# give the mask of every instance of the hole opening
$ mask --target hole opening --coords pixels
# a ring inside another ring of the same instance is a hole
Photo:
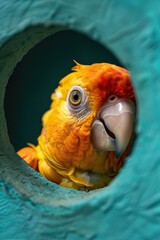
[[[5,111],[10,139],[16,150],[25,146],[28,141],[36,144],[36,139],[39,135],[41,127],[41,117],[45,111],[49,108],[50,102],[50,95],[58,84],[59,80],[68,73],[73,65],[73,58],[84,64],[90,64],[96,62],[109,62],[120,66],[122,65],[114,56],[111,52],[99,44],[80,34],[69,30],[58,33],[44,40],[35,46],[25,55],[20,63],[16,67],[10,78],[6,91],[5,102]],[[55,62],[55,56],[50,58],[47,57],[47,53],[56,52],[49,50],[52,43],[55,47],[55,50],[62,49]],[[57,34],[56,44],[62,44],[61,39],[65,39],[61,35],[69,36],[64,50],[62,47],[58,48],[54,42]],[[45,84],[47,77],[45,77],[51,73],[52,76],[46,90],[41,83]],[[74,56],[69,56],[69,58],[64,59],[64,53],[66,51],[66,56],[73,47],[74,42]],[[39,53],[43,49],[44,58],[41,63],[43,65],[36,67],[34,64],[38,65],[38,61],[41,59]],[[35,79],[35,85],[33,88],[31,94],[31,87],[33,83]],[[79,48],[79,41],[84,48],[83,50]],[[30,119],[35,120],[31,128]],[[40,102],[41,109],[38,109],[37,106]],[[28,99],[30,105],[25,105]],[[41,103],[37,96],[41,96]],[[50,69],[50,73],[46,72],[44,71]],[[44,65],[48,67],[46,68],[40,67]],[[84,46],[83,41],[88,43]],[[30,79],[31,74],[28,73],[33,73],[33,75]],[[53,78],[55,79],[53,87]],[[47,63],[51,63],[50,67]],[[58,71],[61,75],[59,77]]]

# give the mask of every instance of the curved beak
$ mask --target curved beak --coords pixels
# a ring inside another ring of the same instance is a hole
[[[106,103],[102,108],[99,113],[97,117],[94,121],[91,128],[91,140],[92,144],[97,150],[108,151],[116,151],[116,156],[119,157],[121,156],[127,147],[133,133],[134,128],[135,116],[135,111],[134,106],[132,102],[127,100],[120,100],[115,103],[111,104]]]

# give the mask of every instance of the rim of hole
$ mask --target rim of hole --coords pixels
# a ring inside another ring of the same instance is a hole
[[[31,200],[36,202],[49,204],[54,205],[67,204],[76,204],[77,202],[90,199],[90,197],[98,197],[97,192],[101,192],[108,191],[108,187],[103,188],[96,190],[90,191],[89,193],[73,190],[75,189],[69,189],[63,188],[45,179],[38,173],[31,169],[16,155],[14,150],[10,143],[9,138],[6,131],[6,123],[4,119],[3,120],[4,122],[2,131],[5,136],[3,138],[2,148],[6,157],[8,157],[9,161],[4,161],[3,166],[5,170],[2,172],[6,182],[14,187],[19,190],[22,195],[24,194]],[[64,30],[63,28],[59,27],[55,29],[52,27],[46,28],[39,26],[38,27],[30,28],[20,33],[15,36],[9,41],[4,45],[0,52],[1,59],[3,59],[3,65],[5,66],[4,62],[11,59],[13,60],[9,62],[6,72],[4,68],[4,76],[3,86],[1,89],[2,96],[4,97],[5,87],[10,76],[17,64],[23,57],[28,51],[45,38],[58,31]],[[19,175],[12,173],[19,171]],[[41,193],[45,190],[45,196]],[[21,173],[22,168],[25,174]],[[13,176],[12,180],[9,176]],[[15,165],[14,160],[17,164]]]

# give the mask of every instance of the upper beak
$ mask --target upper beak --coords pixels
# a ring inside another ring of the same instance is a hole
[[[110,151],[116,151],[116,156],[119,157],[121,156],[127,147],[133,133],[134,128],[135,116],[135,111],[134,106],[132,102],[127,100],[120,100],[112,104],[110,104],[106,103],[102,108],[99,113],[97,117],[94,121],[91,128],[91,140],[92,144],[97,150]]]

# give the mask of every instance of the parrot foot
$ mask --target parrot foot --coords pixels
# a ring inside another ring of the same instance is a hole
[[[60,184],[60,186],[62,186],[68,188],[73,188],[79,190],[80,189],[79,185],[72,181],[68,179],[64,178],[63,179]]]
[[[85,186],[82,187],[78,189],[81,191],[89,192],[89,189]]]
[[[85,186],[80,186],[72,181],[71,181],[68,179],[63,179],[60,185],[61,186],[68,188],[71,188],[76,189],[82,191],[89,192],[89,189]]]

